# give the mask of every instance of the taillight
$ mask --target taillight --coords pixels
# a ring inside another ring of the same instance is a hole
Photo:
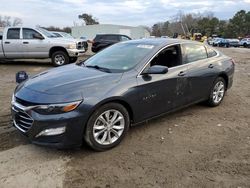
[[[235,64],[235,60],[233,59],[231,59],[231,61],[233,64],[234,66]]]

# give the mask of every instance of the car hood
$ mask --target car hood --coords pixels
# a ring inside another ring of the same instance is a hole
[[[75,39],[71,39],[61,38],[50,38],[50,42],[57,44],[69,44],[76,43]]]
[[[68,43],[70,42],[74,43],[83,42],[87,42],[85,41],[80,39],[68,38],[59,37],[57,38],[56,38],[51,39],[55,42],[59,42]]]
[[[56,68],[43,72],[28,79],[21,87],[16,90],[16,96],[21,98],[21,99],[30,101],[29,99],[33,98],[37,102],[42,103],[51,102],[48,98],[53,99],[53,101],[61,102],[79,100],[89,95],[102,92],[104,94],[116,84],[117,84],[123,75],[120,73],[108,73],[97,70],[92,68],[88,68],[83,66],[80,66],[73,64],[57,68]]]

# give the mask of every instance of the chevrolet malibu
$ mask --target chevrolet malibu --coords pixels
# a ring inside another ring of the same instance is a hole
[[[233,85],[234,62],[231,58],[224,55],[215,49],[196,42],[173,39],[141,39],[116,44],[102,51],[81,63],[68,65],[43,72],[28,79],[17,86],[12,98],[12,114],[14,126],[31,140],[35,144],[60,148],[78,147],[85,141],[93,150],[103,151],[118,145],[122,140],[131,126],[149,119],[200,102],[205,102],[210,106],[218,106],[222,101],[227,90]]]

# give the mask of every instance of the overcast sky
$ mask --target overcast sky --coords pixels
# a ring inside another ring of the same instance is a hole
[[[73,22],[81,23],[78,18],[78,14],[87,13],[91,14],[98,19],[101,24],[115,24],[136,26],[139,25],[146,25],[150,26],[154,23],[168,20],[180,10],[186,13],[195,13],[208,11],[212,11],[214,15],[222,19],[229,19],[238,11],[242,9],[250,12],[250,0],[174,0],[97,0],[21,0],[1,0],[0,5],[0,15],[3,15],[21,18],[25,26],[34,26],[38,25],[43,26],[57,26],[61,27],[66,26],[73,26]]]

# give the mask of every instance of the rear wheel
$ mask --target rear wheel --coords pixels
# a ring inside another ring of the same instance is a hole
[[[53,53],[51,58],[52,60],[53,65],[56,66],[61,66],[69,63],[69,57],[67,53],[63,51],[57,51]]]
[[[212,88],[210,93],[209,100],[207,102],[208,105],[214,107],[214,106],[218,106],[222,101],[224,97],[226,90],[226,84],[224,78],[220,77],[218,77],[215,81]]]
[[[129,115],[126,109],[121,105],[117,103],[109,103],[102,106],[97,110],[93,113],[88,122],[87,125],[85,133],[84,138],[88,145],[93,149],[97,151],[104,151],[112,148],[118,145],[124,137],[127,132],[129,128],[130,120]]]

